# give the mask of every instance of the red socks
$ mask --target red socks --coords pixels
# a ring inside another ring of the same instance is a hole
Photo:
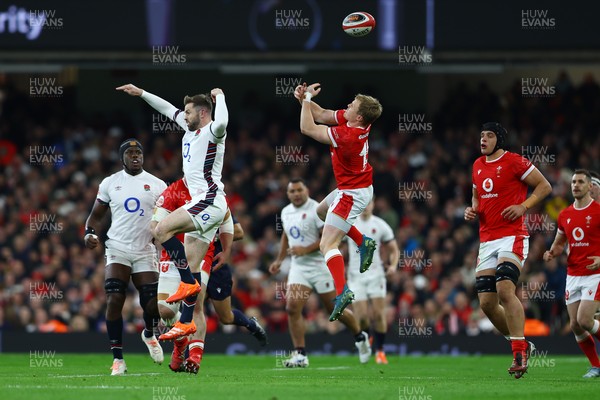
[[[328,251],[325,255],[327,266],[331,273],[333,278],[337,296],[342,292],[344,287],[346,283],[344,261],[340,251],[337,248],[332,250]]]
[[[363,238],[363,234],[354,226],[353,225],[347,233],[347,236],[351,238],[356,244],[358,246],[362,245]]]

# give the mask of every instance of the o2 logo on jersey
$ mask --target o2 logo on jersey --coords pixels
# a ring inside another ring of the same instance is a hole
[[[486,192],[490,193],[493,189],[493,181],[491,178],[487,178],[483,181],[482,186],[482,187]]]
[[[584,237],[584,232],[582,228],[578,227],[577,227],[572,230],[572,234],[573,238],[577,241],[581,241]]]
[[[132,213],[140,212],[139,216],[144,216],[144,209],[141,208],[141,204],[139,199],[135,197],[129,197],[131,198],[127,198],[124,202],[124,207],[127,212]],[[133,205],[134,207],[131,206]]]
[[[191,162],[190,145],[190,143],[184,143],[183,158],[185,160],[187,160],[187,162]]]
[[[296,226],[292,226],[289,231],[291,237],[295,239],[302,237],[301,240],[302,242],[304,239],[304,238],[301,234],[301,233],[300,229]]]

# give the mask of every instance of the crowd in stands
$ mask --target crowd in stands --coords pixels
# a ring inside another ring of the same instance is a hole
[[[384,116],[374,125],[370,139],[370,162],[374,169],[375,213],[392,227],[401,250],[400,266],[388,282],[387,315],[392,330],[405,319],[422,322],[439,335],[474,335],[494,330],[480,309],[474,287],[475,266],[478,249],[478,223],[465,223],[462,213],[471,200],[471,165],[479,155],[479,126],[489,120],[499,120],[509,131],[510,150],[530,157],[553,186],[553,192],[542,204],[529,211],[527,222],[531,234],[529,257],[517,290],[525,305],[529,334],[565,334],[569,331],[564,299],[566,255],[546,264],[541,257],[555,236],[557,213],[571,202],[569,181],[574,168],[600,169],[600,87],[591,74],[575,86],[564,72],[555,81],[556,93],[550,97],[522,97],[519,83],[496,94],[483,82],[476,87],[459,84],[449,91],[431,122],[432,131],[413,132],[398,130],[398,119],[393,106],[384,104]],[[170,183],[181,177],[181,134],[168,129],[158,133],[149,122],[138,126],[122,114],[82,116],[75,107],[76,89],[67,87],[60,99],[35,99],[16,89],[8,75],[0,78],[0,328],[13,331],[44,332],[105,331],[104,256],[102,247],[91,251],[83,246],[84,224],[95,200],[100,180],[122,168],[117,152],[119,143],[133,135],[145,145],[144,169]],[[278,214],[288,202],[285,192],[289,177],[301,176],[307,181],[311,197],[320,200],[335,187],[328,148],[299,134],[299,109],[294,99],[284,99],[273,106],[254,92],[238,110],[231,105],[223,178],[230,208],[245,230],[244,240],[235,243],[231,261],[235,283],[233,305],[260,318],[269,332],[287,332],[284,273],[270,277],[267,268],[277,254],[281,232]],[[311,298],[306,307],[307,332],[334,332],[345,329],[341,323],[330,323],[316,296]],[[143,328],[142,310],[132,286],[124,308],[125,330],[132,333]],[[209,332],[224,331],[209,305]],[[105,233],[109,221],[95,230]],[[143,120],[151,121],[149,106]],[[281,154],[297,155],[286,160]]]

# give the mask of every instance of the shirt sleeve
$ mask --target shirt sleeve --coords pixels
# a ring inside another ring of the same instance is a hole
[[[536,167],[525,157],[517,155],[514,160],[511,164],[515,173],[515,176],[521,181],[525,179]]]
[[[344,118],[343,113],[344,115],[344,110],[336,110],[334,113],[334,117],[338,125],[341,125],[346,123],[348,121]]]
[[[110,202],[110,197],[108,189],[109,189],[109,178],[105,178],[100,184],[97,196],[97,199],[101,202],[105,204],[109,204]]]
[[[557,222],[557,232],[564,235],[563,218],[563,213],[561,212],[558,217]]]
[[[386,243],[390,241],[395,239],[394,233],[392,229],[383,219],[379,219],[380,223],[380,228],[382,232],[381,237],[381,241],[382,243]]]

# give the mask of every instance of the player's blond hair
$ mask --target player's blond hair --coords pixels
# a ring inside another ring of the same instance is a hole
[[[212,100],[210,94],[199,94],[192,96],[184,96],[184,108],[188,103],[193,103],[197,107],[203,107],[212,113]]]
[[[371,96],[361,94],[357,94],[355,97],[360,103],[357,111],[358,115],[362,116],[364,121],[367,125],[371,124],[381,116],[382,110],[382,106],[379,101],[379,100]]]

